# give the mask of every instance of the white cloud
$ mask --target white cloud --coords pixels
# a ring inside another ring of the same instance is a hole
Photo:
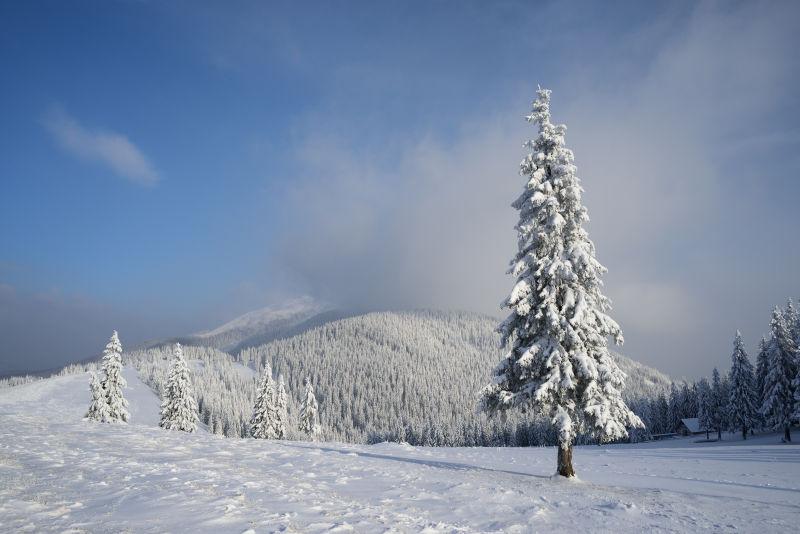
[[[731,138],[761,136],[768,129],[758,120],[785,100],[784,82],[794,60],[785,40],[791,35],[785,15],[746,4],[735,10],[698,8],[685,28],[658,42],[648,61],[632,75],[610,81],[600,68],[596,78],[577,83],[569,76],[553,86],[553,119],[568,123],[567,145],[575,151],[579,174],[587,190],[584,198],[592,218],[590,233],[598,247],[598,259],[609,268],[606,288],[624,330],[628,354],[678,375],[707,373],[713,365],[725,365],[729,357],[731,332],[740,327],[754,346],[759,329],[767,327],[769,303],[790,287],[792,259],[782,256],[783,274],[770,277],[771,286],[746,291],[723,274],[746,267],[759,276],[764,265],[742,249],[727,253],[723,246],[739,216],[730,206],[740,204],[752,213],[760,208],[734,184],[749,183],[747,174],[726,172],[724,157]],[[286,206],[291,228],[286,234],[283,253],[276,255],[288,271],[310,286],[302,288],[337,302],[372,307],[422,307],[463,308],[495,313],[512,282],[503,272],[515,246],[513,227],[516,214],[509,206],[523,185],[520,177],[515,177],[524,139],[537,133],[521,121],[528,99],[522,98],[490,113],[477,113],[449,139],[427,138],[391,148],[391,155],[365,153],[336,126],[327,131],[315,122],[298,155],[304,175]],[[752,230],[752,239],[765,242],[763,232]]]
[[[63,149],[82,159],[103,164],[117,174],[126,178],[132,182],[144,186],[154,186],[160,179],[159,175],[145,156],[126,136],[115,132],[105,131],[89,131],[75,119],[61,110],[53,110],[44,118],[44,125]]]

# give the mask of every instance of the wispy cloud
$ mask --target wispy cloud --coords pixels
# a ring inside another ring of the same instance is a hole
[[[774,204],[756,201],[774,184],[763,152],[751,141],[743,154],[730,154],[730,139],[755,139],[774,131],[777,125],[761,120],[781,110],[796,62],[787,43],[793,36],[787,13],[744,4],[733,10],[725,5],[697,8],[679,32],[658,42],[648,59],[621,80],[607,80],[618,55],[602,53],[612,62],[600,63],[596,72],[575,68],[553,89],[554,120],[568,123],[567,143],[574,151],[592,221],[589,230],[598,247],[598,259],[610,269],[605,279],[607,294],[615,302],[614,316],[624,328],[627,354],[677,375],[706,375],[713,365],[728,365],[731,334],[739,327],[753,346],[766,326],[770,307],[796,291],[796,257],[785,254],[785,232],[773,216]],[[414,137],[410,143],[393,145],[388,164],[383,152],[360,150],[363,140],[335,125],[327,130],[315,120],[297,159],[304,168],[288,201],[284,250],[275,255],[287,271],[307,284],[301,288],[339,303],[370,308],[415,307],[465,308],[495,313],[511,281],[502,274],[516,243],[513,229],[516,213],[508,206],[524,182],[516,173],[521,141],[537,133],[520,118],[529,100],[518,98],[493,114],[475,112],[472,119],[459,120],[452,137]],[[747,166],[749,158],[764,161],[755,172]],[[638,33],[621,41],[627,45],[638,44]],[[748,251],[756,243],[758,254]]]
[[[79,158],[99,163],[109,168],[117,174],[139,185],[152,186],[159,182],[160,176],[139,148],[124,135],[111,131],[89,130],[61,109],[53,109],[44,117],[43,124],[63,149]]]

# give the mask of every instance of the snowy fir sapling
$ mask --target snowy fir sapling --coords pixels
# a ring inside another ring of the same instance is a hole
[[[299,430],[307,435],[314,441],[318,438],[320,431],[318,412],[318,404],[314,393],[314,389],[310,378],[305,378],[305,393],[301,407],[299,422]]]
[[[288,407],[288,398],[285,386],[283,375],[279,375],[278,383],[276,393],[276,412],[275,433],[277,439],[286,439],[287,435]]]
[[[501,304],[512,312],[498,328],[503,346],[511,345],[508,354],[495,369],[493,382],[482,391],[482,407],[491,413],[517,407],[528,408],[548,416],[558,435],[558,474],[567,477],[575,476],[572,464],[572,447],[577,436],[584,434],[605,443],[627,437],[629,427],[643,427],[643,423],[626,405],[622,396],[625,376],[610,355],[606,337],[611,337],[620,345],[623,340],[621,329],[607,314],[611,303],[601,292],[604,268],[595,258],[594,246],[582,224],[589,219],[581,200],[582,190],[571,151],[565,147],[565,126],[550,123],[550,90],[539,89],[528,122],[538,124],[538,137],[525,145],[532,151],[521,163],[520,170],[526,181],[523,192],[512,206],[519,212],[517,253],[511,261],[509,271],[517,280],[508,298]]]
[[[249,424],[250,434],[253,438],[260,439],[274,439],[278,438],[278,421],[277,396],[270,366],[266,365],[264,369],[258,389],[252,417]]]
[[[107,398],[101,382],[96,373],[92,372],[90,380],[90,387],[92,398],[86,417],[88,419],[92,421],[103,422],[108,422],[110,414]]]
[[[174,348],[173,359],[164,392],[164,396],[161,407],[160,427],[169,430],[178,430],[190,433],[196,431],[198,420],[198,406],[195,399],[188,365],[184,358],[181,344],[177,343]]]
[[[102,388],[105,393],[108,406],[108,416],[107,420],[110,422],[127,422],[129,418],[129,414],[127,410],[128,403],[123,394],[123,390],[127,385],[125,380],[122,375],[122,346],[117,331],[114,331],[103,353],[102,362],[102,367],[104,375],[102,383]]]

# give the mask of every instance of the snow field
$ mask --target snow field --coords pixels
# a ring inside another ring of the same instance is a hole
[[[0,391],[0,532],[245,532],[499,532],[576,531],[605,532],[680,531],[793,532],[800,516],[800,446],[766,445],[775,435],[731,445],[695,444],[690,440],[634,445],[575,448],[575,465],[580,481],[553,479],[555,452],[553,448],[424,448],[398,444],[360,445],[227,439],[200,432],[193,434],[158,429],[158,400],[130,369],[125,370],[131,425],[96,424],[81,420],[89,401],[88,375],[54,378]]]

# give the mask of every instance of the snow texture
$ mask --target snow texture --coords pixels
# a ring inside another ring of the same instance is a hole
[[[779,444],[777,435],[761,435],[747,441],[726,441],[724,445],[694,443],[694,438],[644,444],[575,447],[575,461],[581,481],[551,479],[553,448],[430,448],[396,444],[358,445],[220,438],[207,433],[165,432],[158,427],[158,398],[139,381],[132,369],[124,369],[130,412],[129,425],[98,425],[82,419],[90,399],[86,374],[58,377],[0,390],[0,532],[193,532],[198,533],[337,532],[518,533],[533,532],[795,532],[800,511],[800,446]]]

